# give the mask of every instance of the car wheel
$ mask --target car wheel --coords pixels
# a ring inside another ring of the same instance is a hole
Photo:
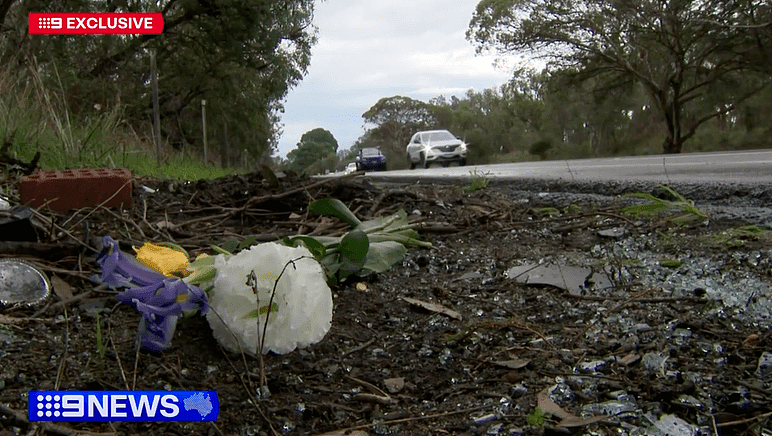
[[[459,166],[465,166],[467,162],[466,163],[466,159],[461,159],[459,162]]]
[[[411,170],[415,169],[416,165],[412,160],[409,154],[407,156],[407,162]]]

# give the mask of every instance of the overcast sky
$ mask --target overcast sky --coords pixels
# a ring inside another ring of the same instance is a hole
[[[284,156],[295,147],[303,133],[318,127],[329,130],[339,143],[339,149],[349,148],[364,132],[362,115],[381,98],[400,95],[424,101],[440,95],[462,97],[469,88],[478,91],[503,85],[512,75],[509,67],[494,66],[495,56],[476,56],[474,48],[464,37],[478,0],[330,0],[323,2],[317,0],[314,20],[319,29],[318,42],[312,49],[311,65],[300,85],[289,92],[282,117],[283,133],[279,140],[279,155]]]

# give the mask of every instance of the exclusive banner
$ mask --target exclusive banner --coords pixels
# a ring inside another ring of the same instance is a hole
[[[147,421],[151,422],[164,421],[216,421],[219,411],[219,400],[216,391],[29,391],[28,416],[29,421]]]
[[[28,17],[29,34],[34,35],[52,34],[65,35],[111,34],[161,34],[164,26],[163,15],[159,13],[29,13]]]

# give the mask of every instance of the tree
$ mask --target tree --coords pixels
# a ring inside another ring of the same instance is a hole
[[[129,124],[139,132],[143,131],[141,125],[150,119],[149,62],[151,50],[157,54],[162,125],[162,134],[172,145],[201,144],[201,99],[206,99],[212,140],[235,144],[235,148],[258,156],[275,147],[282,102],[288,91],[302,79],[310,62],[311,48],[316,41],[316,29],[312,24],[314,0],[166,0],[155,2],[140,0],[97,2],[82,0],[62,0],[55,2],[32,0],[0,0],[0,37],[0,65],[16,65],[22,78],[31,63],[49,89],[61,90],[66,97],[69,114],[76,116],[89,116],[95,103],[108,110],[119,105]],[[31,12],[161,12],[164,19],[164,32],[159,35],[103,35],[84,37],[59,36],[29,37],[26,27],[27,14]]]
[[[303,134],[296,148],[290,151],[287,156],[289,163],[289,168],[298,173],[314,174],[323,172],[326,170],[333,170],[337,162],[337,158],[336,153],[338,148],[338,144],[331,132],[321,128],[317,128]]]
[[[737,85],[747,82],[754,69],[748,54],[738,51],[736,47],[749,47],[751,38],[748,32],[736,27],[729,30],[726,24],[726,16],[746,16],[761,0],[730,1],[705,0],[481,0],[470,22],[467,38],[477,45],[478,52],[494,48],[502,53],[527,52],[547,59],[547,69],[569,75],[578,83],[593,78],[609,89],[633,81],[642,85],[667,128],[667,134],[663,144],[663,153],[679,153],[685,141],[693,137],[700,125],[735,109],[737,105],[766,86],[769,81],[768,75],[753,78],[757,85],[750,88]],[[725,100],[719,105],[705,104],[705,96],[712,93],[722,94]]]
[[[402,96],[395,96],[381,99],[366,112],[362,116],[366,124],[372,124],[377,126],[367,133],[370,139],[385,152],[390,160],[396,157],[404,158],[405,148],[410,138],[416,131],[425,130],[436,125],[436,119],[428,103]]]

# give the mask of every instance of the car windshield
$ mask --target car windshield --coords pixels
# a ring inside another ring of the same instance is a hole
[[[453,140],[457,139],[449,132],[447,131],[440,131],[438,132],[434,132],[422,134],[422,138],[423,142],[427,142],[446,141]]]
[[[372,148],[366,148],[361,151],[362,156],[376,156],[380,155],[380,150]]]

